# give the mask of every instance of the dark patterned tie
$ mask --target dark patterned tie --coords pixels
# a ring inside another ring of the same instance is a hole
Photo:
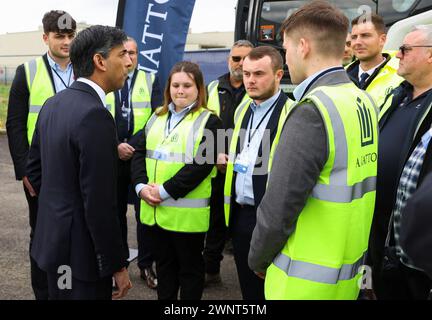
[[[117,121],[117,127],[118,131],[119,139],[121,142],[126,141],[129,137],[130,118],[129,116],[130,112],[129,103],[129,86],[128,82],[129,76],[126,80],[124,85],[120,93],[121,94],[120,99],[120,117]]]
[[[364,89],[364,87],[369,76],[369,74],[365,72],[361,74],[359,84],[359,88]]]

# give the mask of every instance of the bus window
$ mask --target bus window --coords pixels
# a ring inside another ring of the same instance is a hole
[[[389,27],[396,22],[416,14],[432,9],[431,0],[357,0],[353,1],[341,0],[329,0],[329,2],[335,5],[343,11],[350,21],[356,17],[368,11],[377,13],[382,16],[387,27]],[[291,0],[262,0],[259,7],[260,13],[258,16],[258,21],[256,31],[256,37],[258,44],[266,44],[281,47],[281,40],[279,34],[280,25],[285,19],[299,8],[310,1],[304,0],[297,1]]]
[[[263,44],[269,44],[281,47],[281,40],[279,34],[281,24],[285,19],[299,8],[309,2],[308,0],[294,1],[276,1],[263,1],[259,23],[257,39]],[[340,8],[351,21],[353,19],[366,11],[372,12],[376,12],[376,4],[371,0],[350,1],[342,0],[333,0],[329,2]]]

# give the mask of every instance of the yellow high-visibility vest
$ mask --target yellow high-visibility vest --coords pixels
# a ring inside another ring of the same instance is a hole
[[[192,159],[196,156],[204,131],[205,126],[211,114],[208,110],[201,108],[196,111],[188,113],[182,121],[165,137],[165,129],[168,118],[168,113],[158,116],[156,111],[145,126],[146,142],[146,167],[149,183],[162,184],[174,176],[187,163],[192,163]],[[169,198],[154,208],[141,199],[140,221],[144,224],[152,226],[156,224],[166,230],[178,232],[207,232],[209,227],[210,211],[211,180],[216,174],[216,168],[193,190],[184,197],[176,200]]]
[[[43,57],[39,57],[35,59],[24,63],[27,84],[29,91],[29,112],[27,122],[27,136],[30,145],[33,136],[38,116],[41,109],[46,100],[55,95],[55,89],[44,61]]]
[[[363,263],[368,244],[370,229],[373,217],[376,189],[378,137],[377,108],[369,95],[356,87],[353,83],[340,85],[319,87],[313,90],[303,98],[302,102],[312,102],[318,109],[325,123],[328,146],[328,158],[316,184],[298,218],[294,232],[290,235],[286,244],[267,269],[265,281],[265,299],[318,299],[322,300],[339,299],[357,299],[360,288],[360,267]],[[294,107],[301,107],[301,102]]]
[[[152,113],[151,102],[153,83],[155,79],[155,75],[151,73],[147,73],[139,69],[134,83],[132,92],[131,101],[133,111],[134,119],[134,123],[133,134],[135,134],[140,130],[142,130],[150,117]],[[106,95],[106,107],[111,113],[114,119],[115,117],[115,100],[114,91]]]

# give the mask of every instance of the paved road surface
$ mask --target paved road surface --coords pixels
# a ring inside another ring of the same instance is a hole
[[[16,181],[7,143],[6,135],[0,133],[0,249],[0,300],[19,299],[33,299],[30,283],[30,273],[28,253],[29,232],[28,213],[27,205],[21,183]],[[239,287],[232,255],[225,255],[222,265],[222,284],[204,289],[203,299],[226,300],[241,299]],[[156,300],[156,292],[146,287],[139,277],[139,269],[134,261],[129,269],[134,287],[130,290],[127,299],[140,300]],[[129,231],[129,243],[132,248],[136,248],[135,229],[135,220],[131,206],[128,213]]]

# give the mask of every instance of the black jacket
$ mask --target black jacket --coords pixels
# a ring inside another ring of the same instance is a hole
[[[217,158],[217,139],[215,138],[212,146],[207,146],[202,154],[205,158],[214,160],[213,163],[197,164],[196,160],[191,164],[187,164],[181,169],[170,179],[163,183],[163,187],[172,198],[176,200],[185,196],[194,189],[211,173]],[[133,187],[134,187],[140,183],[147,184],[148,182],[148,178],[145,164],[146,152],[146,137],[144,133],[140,138],[133,157],[131,167]],[[214,137],[217,137],[217,130],[222,128],[222,124],[220,120],[216,115],[212,114],[209,118],[204,128],[211,131]],[[204,136],[200,144],[200,151],[207,143],[205,136]]]
[[[8,138],[9,147],[14,166],[16,179],[21,180],[25,175],[25,170],[29,148],[29,145],[27,135],[27,122],[29,111],[29,91],[27,83],[24,65],[22,64],[17,68],[15,77],[12,84],[10,91],[6,126]],[[55,93],[55,87],[52,72],[47,57],[46,53],[43,58],[51,80],[51,84],[46,85],[53,85],[53,90]]]
[[[374,216],[370,236],[369,244],[368,263],[372,265],[378,272],[381,268],[381,264],[386,236],[387,236],[390,217],[396,200],[397,185],[385,186],[387,194],[386,196],[379,192],[379,187],[377,190],[377,197]],[[409,148],[405,150],[401,150],[403,160],[398,165],[398,172],[396,180],[398,183],[406,162],[426,131],[431,127],[432,121],[432,110],[427,108],[432,102],[432,90],[423,101],[424,109],[424,113],[420,115],[416,123],[419,123],[424,116],[424,118],[418,131],[413,138]],[[392,94],[386,98],[392,99],[391,106],[379,121],[380,132],[391,119],[393,113],[402,102],[412,88],[405,80],[400,86],[393,90]],[[432,144],[429,144],[427,151],[425,155],[423,165],[420,173],[417,188],[421,185],[426,175],[432,171]],[[392,203],[392,206],[384,205],[386,203]],[[410,131],[406,128],[401,128],[401,130]],[[393,235],[392,233],[391,243],[393,243]]]
[[[243,98],[246,93],[246,91],[243,84],[237,91],[232,87],[230,81],[230,74],[228,73],[223,75],[218,78],[219,83],[218,86],[218,93],[220,105],[220,117],[222,121],[224,129],[234,129],[234,114],[236,109],[241,102]]]
[[[428,174],[421,185],[408,201],[405,208],[402,212],[402,217],[400,233],[400,238],[401,246],[405,252],[413,261],[416,266],[424,270],[432,280],[432,231],[431,233],[432,219],[431,211],[432,205],[432,174]]]
[[[56,274],[60,265],[70,266],[74,277],[82,281],[95,281],[100,278],[107,277],[120,270],[125,264],[127,259],[121,240],[121,233],[116,208],[117,144],[115,124],[110,113],[105,108],[96,92],[87,84],[75,81],[70,87],[47,100],[39,114],[36,129],[29,154],[27,173],[30,182],[37,192],[39,204],[37,223],[31,251],[31,255],[42,270]]]
[[[361,89],[366,90],[367,88],[379,73],[384,66],[391,60],[391,56],[386,53],[381,54],[383,55],[383,56],[386,60],[385,62],[381,64],[378,68],[376,68],[373,74],[368,78],[363,87],[360,88],[358,76],[359,70],[360,61],[358,60],[355,61],[351,64],[350,64],[346,70],[351,80],[354,84]]]

